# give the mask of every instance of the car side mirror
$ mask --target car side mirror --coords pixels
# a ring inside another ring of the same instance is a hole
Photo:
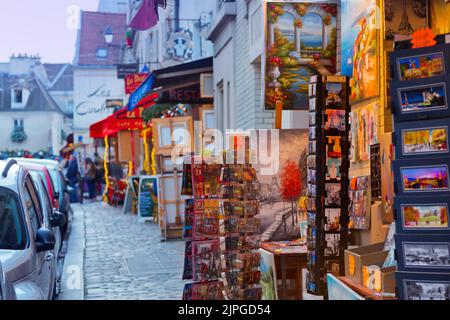
[[[37,231],[35,244],[37,252],[43,252],[53,250],[55,246],[55,237],[52,231],[42,227]]]
[[[64,226],[66,222],[66,218],[65,215],[57,211],[56,210],[50,220],[52,228],[53,227],[60,227]]]

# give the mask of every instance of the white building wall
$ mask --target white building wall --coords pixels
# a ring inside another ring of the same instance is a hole
[[[60,149],[62,148],[61,135],[62,124],[64,123],[64,117],[60,112],[28,111],[22,112],[0,112],[0,126],[2,133],[2,139],[0,139],[0,150],[28,150],[33,153],[42,150],[46,151],[50,148],[52,148],[54,154],[58,154]],[[14,119],[23,119],[24,123],[24,130],[28,138],[22,143],[13,143],[10,137],[13,130],[13,125]]]
[[[89,126],[103,119],[112,114],[112,110],[106,108],[106,99],[125,99],[124,86],[124,79],[117,79],[117,72],[115,68],[83,68],[77,67],[74,71],[74,139],[77,143],[81,137],[83,143],[92,143],[92,139],[89,138]]]

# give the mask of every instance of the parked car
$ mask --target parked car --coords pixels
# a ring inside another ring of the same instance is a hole
[[[34,181],[35,187],[39,194],[40,201],[43,211],[44,226],[48,229],[52,230],[55,236],[55,248],[54,253],[57,258],[60,251],[62,241],[62,236],[61,231],[59,227],[65,224],[65,216],[57,211],[54,210],[51,203],[49,195],[45,186],[42,178],[39,173],[35,171],[31,171],[30,173]]]
[[[8,282],[6,282],[4,273],[0,262],[0,301],[3,300],[16,300],[16,296],[14,291],[11,286]]]
[[[44,166],[48,169],[55,189],[55,193],[58,199],[58,211],[65,215],[66,219],[66,223],[61,229],[63,236],[66,232],[71,219],[72,213],[70,206],[70,197],[69,188],[65,179],[62,173],[61,168],[58,162],[53,160],[39,159],[34,159],[18,158],[14,160],[16,160],[21,164],[32,164]]]
[[[51,299],[54,293],[55,271],[56,265],[53,251],[55,247],[55,237],[52,231],[44,227],[43,209],[39,201],[39,197],[30,174],[26,169],[18,165],[14,159],[7,162],[0,160],[0,262],[3,268],[5,282],[12,286],[16,299],[23,300],[32,300]]]

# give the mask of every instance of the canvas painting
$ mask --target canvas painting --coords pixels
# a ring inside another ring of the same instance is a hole
[[[358,150],[359,160],[364,161],[369,160],[369,119],[368,110],[365,108],[361,108],[358,112]]]
[[[316,170],[312,169],[307,170],[308,164],[308,137],[309,133],[308,129],[285,129],[279,131],[279,144],[271,163],[277,170],[265,174],[263,169],[268,165],[261,162],[255,165],[258,181],[257,186],[260,205],[260,213],[258,217],[261,221],[261,227],[262,241],[269,241],[297,239],[300,231],[298,223],[293,219],[297,219],[297,204],[300,197],[306,195],[307,189],[307,174],[311,179],[315,177]],[[273,228],[278,223],[277,217],[286,217],[286,222],[287,229],[285,234],[284,228]],[[271,154],[271,149],[267,150],[259,150],[259,157],[264,153]],[[259,140],[261,131],[256,131]],[[315,152],[315,142],[312,147]]]
[[[378,115],[379,105],[378,103],[374,103],[367,106],[367,118],[368,138],[368,142],[369,146],[380,143],[379,142],[378,137]]]
[[[381,168],[381,194],[382,198],[383,212],[382,219],[383,223],[389,223],[393,221],[394,188],[394,180],[392,170],[393,152],[392,137],[392,133],[385,133],[380,136],[380,146]]]
[[[402,205],[401,210],[403,225],[405,229],[425,229],[444,228],[448,228],[449,224],[448,220],[449,216],[448,208],[446,204],[435,204],[433,205]]]
[[[447,109],[446,92],[445,83],[433,85],[420,87],[404,88],[398,90],[398,96],[400,107],[401,113],[406,113],[425,112],[434,110]]]
[[[342,282],[335,276],[329,273],[326,275],[327,279],[327,283],[328,299],[331,300],[366,300],[361,296],[359,295]]]
[[[352,162],[356,162],[358,157],[357,150],[358,152],[358,114],[355,112],[351,112],[349,118],[350,123],[351,127],[350,136],[350,151],[349,160]]]
[[[307,110],[309,105],[308,96],[308,85],[311,76],[318,74],[327,75],[337,73],[336,63],[337,34],[336,21],[338,9],[336,3],[321,3],[287,2],[267,2],[266,56],[265,97],[265,109],[274,110],[276,101],[282,100],[284,110]]]
[[[407,130],[402,131],[402,142],[403,149],[402,151],[404,155],[422,154],[433,153],[444,153],[448,152],[448,127],[434,127],[432,128],[422,128]]]
[[[409,36],[420,28],[427,27],[428,7],[428,0],[410,0],[406,1],[402,0],[384,0],[385,18],[385,38],[388,40],[394,40],[395,35]]]
[[[422,192],[445,191],[449,190],[449,186],[448,167],[444,165],[436,166],[412,167],[406,167],[400,168],[401,175],[403,183],[403,188],[405,192]]]
[[[377,19],[377,0],[346,0],[341,2],[342,26],[341,32],[342,42],[342,61],[341,59],[342,75],[350,76],[350,86],[351,90],[350,99],[351,104],[379,95],[379,66],[378,43],[377,39],[378,35],[380,22]]]
[[[262,288],[262,300],[277,300],[278,298],[277,292],[276,277],[276,271],[274,255],[266,250],[260,249],[259,250],[261,256],[260,265],[261,277],[260,284]]]

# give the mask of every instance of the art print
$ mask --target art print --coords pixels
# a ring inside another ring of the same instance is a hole
[[[326,109],[325,112],[325,121],[324,128],[325,130],[336,129],[340,131],[345,131],[346,129],[346,111],[342,110]]]
[[[404,229],[410,229],[412,230],[417,229],[421,230],[426,229],[434,229],[449,228],[449,213],[447,204],[405,204],[401,206],[401,211],[403,226]]]
[[[202,241],[192,241],[193,277],[194,281],[206,281],[215,280],[220,278],[221,272],[220,242],[218,239]]]
[[[364,161],[370,160],[369,159],[369,125],[368,112],[365,108],[361,108],[363,109],[359,110],[358,117],[359,118],[358,123],[358,150],[359,160]]]
[[[342,156],[341,141],[341,137],[339,136],[328,136],[327,138],[326,136],[327,142],[327,157],[334,158],[341,158]]]
[[[450,267],[450,247],[449,243],[420,242],[402,242],[403,252],[403,260],[405,267],[432,267],[437,268],[442,267],[446,268]]]
[[[438,282],[440,281],[403,280],[404,291],[406,300],[450,300],[450,281],[446,281]]]
[[[310,99],[309,100],[309,111],[314,111],[312,112],[316,111],[316,98],[312,98]]]
[[[380,143],[379,142],[378,137],[378,114],[379,104],[377,103],[373,103],[375,104],[371,104],[366,107],[367,111],[367,122],[368,138],[368,142],[367,142],[369,146]]]
[[[447,125],[442,127],[438,127],[422,128],[402,130],[402,151],[403,155],[429,154],[438,153],[448,153],[448,129]]]
[[[335,83],[327,82],[325,86],[325,93],[326,97],[325,98],[326,106],[329,107],[338,107],[342,106],[343,87],[344,83]]]
[[[449,186],[448,165],[438,165],[436,166],[410,167],[404,167],[400,168],[400,172],[402,180],[403,188],[404,192],[424,192],[447,191],[449,190]]]
[[[326,242],[324,254],[327,257],[335,257],[339,256],[340,248],[340,234],[325,234],[325,244]]]
[[[340,196],[341,188],[341,184],[337,183],[326,183],[325,186],[326,195],[325,200],[325,206],[341,206],[341,194]]]
[[[307,178],[308,178],[308,182],[312,183],[316,183],[317,170],[316,172],[316,170],[308,169]]]
[[[324,227],[325,231],[331,231],[336,232],[340,231],[340,218],[341,210],[339,209],[325,209],[325,225]]]
[[[309,140],[315,140],[316,138],[316,127],[310,127],[309,130]]]
[[[398,74],[400,75],[400,80],[413,80],[445,75],[445,65],[443,52],[436,53],[432,53],[414,56],[398,58],[397,61]]]
[[[307,159],[307,164],[308,168],[310,168],[315,169],[316,167],[316,156],[314,155],[309,155]]]
[[[416,113],[432,111],[437,110],[448,109],[446,98],[446,88],[445,83],[438,84],[425,86],[404,88],[398,89],[398,96],[400,107],[401,113]]]
[[[330,180],[336,180],[340,181],[341,179],[341,163],[342,159],[340,158],[327,158],[327,169],[325,178],[327,181]]]
[[[388,40],[394,40],[396,35],[399,35],[405,37],[410,37],[412,33],[421,28],[428,27],[428,1],[424,0],[407,1],[397,0],[384,0],[385,34],[385,38]]]
[[[309,83],[309,96],[315,96],[316,94],[316,85],[315,83],[311,83],[310,85]],[[311,102],[311,99],[310,100]]]
[[[314,154],[316,153],[316,141],[309,141],[308,146],[308,151],[311,155],[311,153]]]
[[[316,113],[312,112],[313,113],[309,113],[309,126],[315,126],[316,124]]]

